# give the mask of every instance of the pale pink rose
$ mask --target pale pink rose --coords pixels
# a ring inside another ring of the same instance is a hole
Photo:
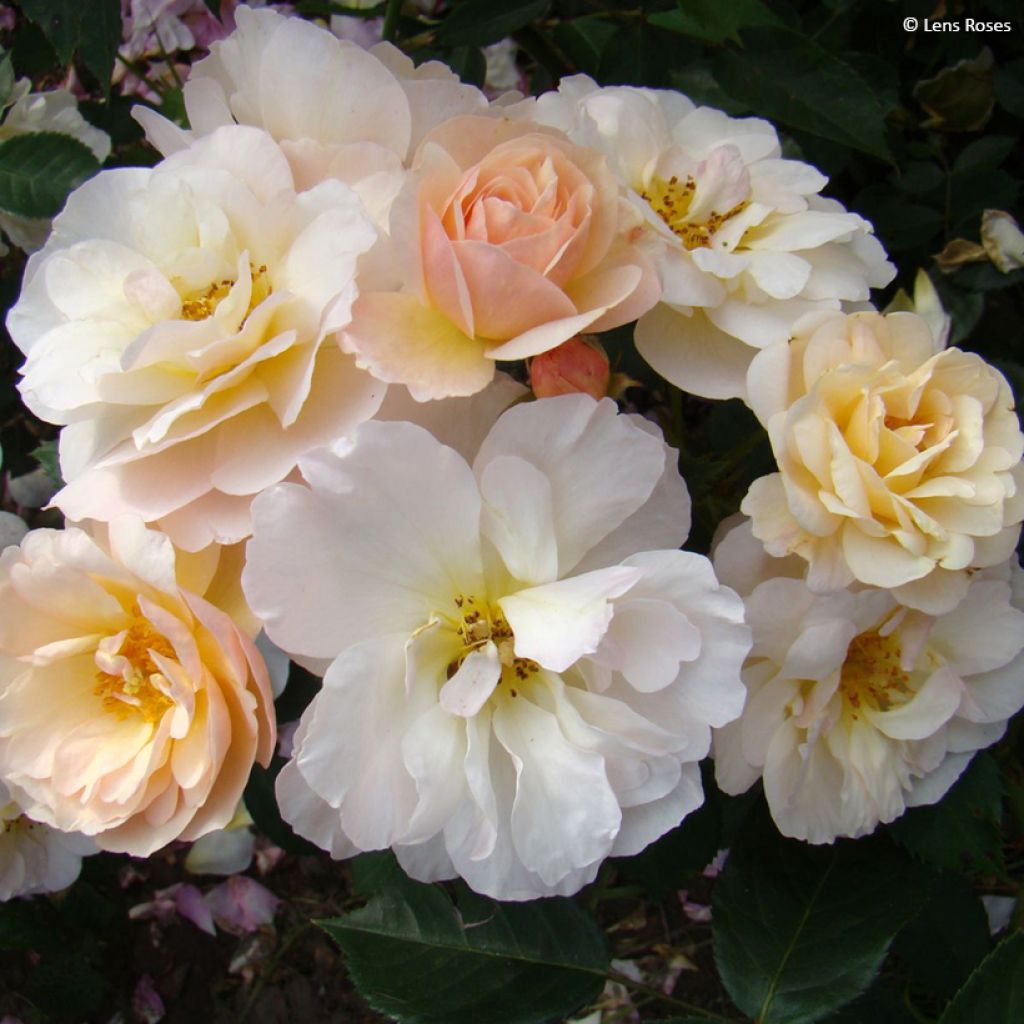
[[[0,773],[23,812],[38,822],[92,836],[100,848],[145,856],[174,839],[192,840],[226,825],[232,818],[254,761],[267,765],[275,744],[274,711],[266,672],[255,646],[223,611],[181,584],[184,574],[169,539],[126,517],[111,524],[108,542],[102,544],[80,529],[34,531],[0,556]]]
[[[599,400],[608,394],[611,375],[608,358],[602,346],[596,341],[577,336],[557,347],[534,358],[530,364],[530,384],[536,396],[540,398],[572,393],[586,393]]]
[[[414,157],[413,171],[391,209],[389,228],[398,279],[393,290],[368,291],[354,304],[352,324],[344,331],[344,345],[380,380],[404,383],[418,400],[473,394],[493,377],[496,360],[520,359],[545,352],[583,330],[603,331],[634,319],[658,301],[656,274],[630,240],[639,223],[600,154],[570,143],[560,132],[529,123],[488,116],[461,116],[450,120],[429,134]]]

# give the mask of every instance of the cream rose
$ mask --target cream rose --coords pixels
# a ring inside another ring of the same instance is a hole
[[[189,556],[178,560],[168,537],[148,530],[135,518],[111,523],[109,544],[101,544],[79,528],[35,531],[0,555],[0,774],[26,816],[50,826],[91,836],[101,848],[145,856],[174,839],[193,839],[226,825],[233,817],[254,760],[267,764],[274,748],[275,726],[271,691],[263,661],[250,640],[228,615],[188,587],[214,582]]]
[[[1002,563],[1015,547],[1024,513],[1021,460],[1024,444],[1011,390],[1002,375],[978,356],[953,348],[940,351],[926,322],[912,313],[827,314],[803,320],[792,341],[765,350],[752,362],[748,382],[751,405],[768,430],[780,472],[755,480],[741,508],[753,520],[753,530],[771,555],[798,554],[809,563],[807,584],[817,592],[838,589],[856,581],[893,590],[898,601],[935,615],[949,611],[965,596],[972,570]]]
[[[300,192],[328,178],[342,179],[356,190],[374,216],[383,218],[402,181],[405,164],[425,133],[450,116],[487,109],[487,98],[475,87],[461,83],[450,69],[435,60],[417,66],[391,44],[381,43],[369,51],[301,18],[286,16],[274,10],[240,7],[235,13],[236,29],[226,39],[213,43],[209,56],[193,65],[182,93],[191,129],[184,130],[148,107],[135,107],[132,115],[144,126],[149,140],[167,157],[218,128],[237,123],[260,128],[272,136],[287,156]]]
[[[766,559],[746,523],[732,530],[714,552],[715,569],[722,581],[742,591],[754,645],[742,673],[748,694],[742,718],[714,732],[714,754],[718,784],[730,795],[745,791],[760,777],[772,815],[782,833],[814,843],[828,843],[841,836],[858,837],[901,815],[907,807],[937,802],[960,775],[976,751],[997,741],[1024,701],[1020,672],[1024,663],[1024,574],[1014,558],[972,576],[965,601],[950,613],[935,617],[901,606],[888,591],[857,586],[821,596],[792,575],[800,559]]]
[[[339,349],[334,333],[348,322],[355,291],[356,261],[378,237],[355,193],[340,181],[327,181],[298,195],[288,163],[275,141],[257,128],[224,127],[153,169],[118,169],[102,173],[71,195],[46,247],[29,262],[21,296],[7,319],[11,335],[27,357],[20,390],[30,410],[49,422],[66,425],[60,437],[61,470],[67,485],[53,500],[72,520],[133,514],[160,525],[178,545],[196,551],[212,543],[234,543],[248,535],[251,496],[289,475],[303,452],[334,440],[374,414],[385,390]]]
[[[895,272],[867,221],[820,194],[828,179],[807,163],[782,158],[780,140],[771,124],[758,118],[733,118],[716,109],[696,106],[679,92],[618,86],[601,87],[583,74],[563,79],[558,90],[524,102],[515,112],[561,129],[575,142],[602,151],[645,221],[643,245],[649,250],[661,283],[661,301],[640,319],[636,329],[636,348],[657,372],[682,389],[709,398],[745,397],[745,373],[757,350],[788,337],[793,324],[805,314],[868,299],[870,288],[888,284]]]
[[[654,304],[658,294],[657,280],[645,258],[629,243],[630,231],[638,225],[600,154],[575,145],[553,130],[496,117],[463,116],[451,119],[428,135],[416,155],[412,174],[392,208],[388,232],[397,257],[395,287],[362,294],[353,309],[353,321],[344,334],[345,344],[372,373],[384,381],[404,383],[419,401],[475,393],[493,377],[496,360],[525,358],[552,348],[583,330],[602,330],[629,322]]]

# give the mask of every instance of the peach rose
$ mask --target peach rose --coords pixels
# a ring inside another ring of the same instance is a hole
[[[26,816],[59,829],[91,835],[102,849],[146,856],[173,839],[193,839],[226,825],[233,817],[254,760],[268,764],[276,734],[270,687],[263,661],[250,640],[227,614],[181,584],[205,578],[214,586],[216,577],[199,571],[193,558],[178,559],[169,539],[126,517],[111,524],[108,544],[101,544],[79,528],[35,531],[0,555],[0,774]]]
[[[380,380],[406,384],[418,401],[475,393],[493,377],[495,360],[525,358],[549,350],[583,330],[602,331],[631,321],[656,303],[659,292],[655,273],[630,240],[639,224],[600,154],[570,143],[561,133],[526,122],[481,116],[461,116],[451,119],[428,135],[416,154],[412,174],[392,208],[389,226],[397,272],[393,290],[366,291],[353,306],[353,321],[343,334],[345,346]]]

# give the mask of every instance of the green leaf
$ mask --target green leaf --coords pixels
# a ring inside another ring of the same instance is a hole
[[[4,54],[0,60],[0,112],[7,108],[14,82],[14,72],[10,54],[0,50]]]
[[[914,1016],[905,1003],[902,988],[886,977],[882,976],[864,993],[845,1007],[823,1019],[823,1024],[908,1024],[920,1024],[920,1018]]]
[[[60,471],[57,444],[55,440],[44,441],[30,453],[37,461],[54,484],[58,486],[63,486],[63,481]]]
[[[696,51],[698,44],[676,39],[667,33],[642,22],[621,28],[608,42],[603,52],[597,77],[602,83],[657,87],[667,85],[670,67],[675,62],[690,59],[684,47],[692,46]]]
[[[757,814],[741,832],[715,888],[712,920],[715,958],[724,985],[737,1006],[762,1024],[798,1024],[815,1019],[853,999],[869,985],[885,956],[893,937],[916,910],[926,874],[884,838],[839,842],[831,847],[819,847],[781,838],[765,815]]]
[[[987,957],[952,1001],[939,1020],[939,1024],[1017,1024],[1024,1019],[1024,932],[1017,932],[1007,938]]]
[[[0,143],[0,209],[25,217],[52,217],[61,209],[69,193],[99,169],[99,165],[88,146],[67,135],[49,132],[37,132],[16,136]]]
[[[447,61],[448,65],[464,83],[482,87],[486,74],[486,58],[482,50],[477,46],[460,46],[453,49],[449,55]]]
[[[548,899],[519,904],[499,904],[457,885],[457,906],[442,887],[412,882],[394,865],[378,858],[362,866],[361,888],[371,879],[374,895],[364,907],[338,918],[318,922],[344,951],[352,981],[371,1007],[404,1024],[531,1024],[562,1019],[600,994],[608,966],[608,955],[601,932],[581,908],[568,899]]]
[[[437,42],[450,47],[465,46],[485,46],[500,41],[519,29],[542,17],[546,12],[549,0],[466,0],[454,8],[437,30]]]
[[[899,844],[920,858],[939,867],[983,873],[1005,874],[1001,843],[1002,785],[998,766],[990,755],[982,753],[977,755],[951,790],[936,805],[913,808],[889,827],[890,833]]]
[[[90,0],[87,17],[82,20],[77,48],[81,60],[100,84],[104,97],[108,97],[118,47],[121,40],[122,29],[120,0]]]
[[[979,139],[966,146],[956,159],[953,166],[954,175],[965,175],[974,173],[980,170],[989,170],[997,168],[1010,156],[1017,144],[1017,138],[993,135]]]
[[[985,909],[970,883],[960,874],[948,871],[937,874],[929,887],[928,898],[921,911],[899,934],[893,946],[893,952],[908,968],[912,981],[943,1000],[949,999],[990,951],[992,946]]]
[[[607,44],[616,31],[615,26],[605,18],[585,16],[561,23],[555,26],[553,36],[555,42],[569,58],[578,70],[592,75],[596,74],[600,64],[601,56]]]
[[[994,91],[999,104],[1008,112],[1019,117],[1024,115],[1024,57],[1013,61],[996,69],[993,76]]]
[[[749,114],[749,108],[744,104],[736,101],[722,90],[713,73],[710,62],[706,57],[693,60],[688,60],[680,67],[673,68],[669,74],[669,83],[671,87],[681,92],[696,104],[715,107],[734,117]]]
[[[83,17],[87,12],[87,7],[81,0],[21,0],[21,7],[26,16],[43,31],[62,64],[68,65],[78,45]],[[87,13],[91,13],[92,3]]]
[[[659,27],[710,42],[719,43],[727,40],[740,43],[739,30],[755,26],[781,26],[782,22],[777,15],[759,0],[729,0],[728,4],[720,0],[679,0],[679,6],[676,10],[652,14],[648,20]]]
[[[757,113],[772,120],[857,149],[885,160],[892,160],[886,139],[885,112],[874,92],[852,67],[802,34],[785,28],[756,28],[743,31],[744,51],[723,50],[714,61],[715,76],[723,89],[736,100],[746,104]]]

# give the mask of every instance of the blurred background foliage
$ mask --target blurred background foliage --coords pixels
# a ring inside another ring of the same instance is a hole
[[[323,917],[366,1004],[395,1020],[508,1024],[575,1018],[588,1023],[713,1020],[847,1024],[1017,1024],[1024,1019],[1024,763],[1020,715],[1000,745],[980,755],[939,805],[916,809],[869,838],[816,848],[779,837],[757,791],[732,800],[719,793],[706,770],[706,806],[639,856],[608,864],[578,899],[500,906],[458,887],[424,886],[405,879],[389,855],[368,855],[337,869],[292,836],[273,803],[273,775],[256,768],[246,798],[259,829],[287,854],[267,883],[286,905],[260,948],[250,936],[200,936],[188,922],[129,922],[128,909],[181,874],[178,851],[142,863],[105,855],[87,861],[82,880],[62,898],[0,905],[0,1010],[27,1022],[47,1020],[378,1020],[344,982],[331,941],[306,921]],[[419,62],[441,59],[467,81],[484,87],[496,43],[521,91],[541,93],[567,74],[586,73],[600,82],[675,89],[735,116],[764,116],[778,128],[786,154],[820,167],[831,179],[826,193],[872,221],[900,274],[877,304],[920,302],[923,270],[951,318],[950,343],[981,352],[1024,394],[1024,237],[1014,232],[1024,172],[1019,128],[1024,110],[1024,21],[1019,0],[445,0],[353,6],[321,0],[291,3],[298,15],[385,36]],[[157,162],[128,112],[140,97],[110,84],[113,67],[146,86],[145,100],[183,123],[181,78],[201,50],[143,62],[124,54],[120,0],[24,0],[1,11],[0,103],[25,76],[37,90],[73,85],[85,116],[114,139],[107,167]],[[771,454],[753,418],[738,402],[707,404],[668,388],[636,357],[627,328],[605,338],[616,368],[634,378],[626,403],[660,420],[680,456],[695,504],[694,548],[706,551],[717,523],[736,510],[750,480],[771,470]],[[0,213],[39,217],[56,213],[69,190],[99,167],[81,144],[47,133],[6,139],[0,125]],[[53,427],[33,421],[15,391],[20,355],[7,338],[0,349],[0,443],[4,452],[3,505],[40,525],[54,520],[19,504],[9,482],[37,467],[55,475]],[[0,260],[0,298],[7,309],[17,295],[25,256],[14,248]],[[297,718],[317,683],[296,669],[280,709],[283,721]],[[163,997],[157,1010],[139,996],[142,973]],[[317,978],[316,999],[301,1005],[294,985]],[[704,869],[724,847],[731,851],[722,871]]]

